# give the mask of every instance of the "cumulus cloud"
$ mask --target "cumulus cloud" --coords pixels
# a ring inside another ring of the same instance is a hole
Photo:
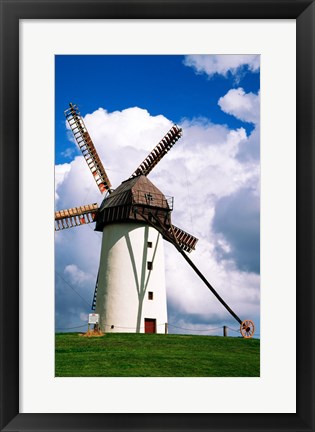
[[[77,265],[73,264],[72,264],[65,266],[64,273],[67,277],[68,276],[69,280],[72,284],[81,285],[85,284],[87,282],[92,278],[93,280],[93,276],[79,269]]]
[[[250,194],[258,191],[259,175],[259,165],[239,156],[241,149],[246,147],[250,139],[243,128],[232,130],[223,125],[216,125],[204,120],[185,120],[182,124],[183,136],[169,153],[162,159],[149,176],[151,181],[166,195],[176,197],[172,219],[174,224],[190,232],[199,238],[196,251],[191,254],[191,258],[222,296],[239,315],[243,314],[246,318],[259,315],[259,276],[252,267],[240,267],[236,252],[239,240],[230,233],[225,212],[225,225],[218,226],[218,214],[221,210],[225,199],[229,200],[232,212],[236,208],[231,197],[243,194],[244,201],[253,199]],[[112,183],[115,188],[132,173],[172,125],[171,121],[163,116],[152,116],[144,109],[135,107],[111,113],[102,108],[86,116],[84,120]],[[197,328],[230,321],[231,317],[174,248],[165,241],[167,295],[170,324],[180,324]],[[58,272],[66,275],[74,286],[80,288],[85,297],[92,299],[99,261],[101,241],[101,234],[93,231],[92,226],[87,225],[56,233],[56,267]],[[58,209],[96,202],[100,203],[102,198],[82,156],[77,156],[65,167],[56,167],[60,175],[55,188],[59,197]],[[71,304],[70,299],[72,295],[58,278],[56,287],[57,307],[56,319],[62,320],[61,313],[77,312],[77,320],[82,313],[87,313],[86,305],[77,297]],[[222,254],[226,254],[223,259],[219,259],[218,250],[220,244]]]
[[[239,148],[237,156],[238,160],[242,162],[249,162],[253,161],[255,165],[254,165],[257,169],[257,173],[259,173],[259,167],[258,163],[260,156],[260,126],[261,125],[257,124],[251,133]]]
[[[88,320],[88,314],[86,313],[80,313],[80,320],[84,322],[87,322]]]
[[[250,71],[255,72],[259,70],[260,64],[260,55],[189,55],[185,57],[184,64],[187,66],[191,67],[198,73],[205,73],[210,77],[215,74],[219,74],[226,77],[230,73],[235,75],[239,73],[241,68],[247,67]]]
[[[237,118],[243,121],[255,124],[259,124],[260,108],[260,94],[249,93],[245,93],[244,88],[238,87],[240,88],[229,90],[227,94],[219,99],[218,103],[221,109],[228,114],[232,115]]]
[[[71,159],[75,153],[76,151],[75,147],[69,147],[64,150],[66,151],[61,152],[61,154],[64,158]]]
[[[241,121],[254,124],[254,128],[249,137],[245,140],[241,146],[239,146],[237,157],[240,161],[258,161],[260,154],[260,93],[256,94],[252,93],[246,93],[243,88],[239,87],[240,88],[229,90],[226,95],[222,96],[217,103],[224,112],[237,118]]]
[[[59,187],[63,182],[65,179],[71,168],[70,164],[60,164],[55,166],[55,200],[57,201],[59,198],[57,191]]]
[[[252,190],[244,188],[229,196],[221,198],[216,204],[215,213],[213,220],[213,230],[218,234],[217,244],[216,248],[219,259],[232,260],[241,271],[249,272],[260,273],[260,209],[259,196]]]

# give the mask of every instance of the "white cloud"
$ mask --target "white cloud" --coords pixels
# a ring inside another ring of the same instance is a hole
[[[87,322],[88,320],[88,314],[86,313],[80,313],[80,320],[84,322]]]
[[[71,168],[71,165],[69,164],[60,164],[55,166],[55,200],[57,201],[59,198],[59,196],[57,192],[58,191],[58,187],[62,184],[65,179]]]
[[[257,163],[239,160],[238,155],[241,149],[245,148],[250,139],[243,128],[230,130],[225,126],[197,120],[187,121],[182,124],[183,136],[174,147],[149,175],[150,180],[166,195],[175,196],[173,223],[199,238],[196,251],[190,254],[191,258],[236,313],[247,318],[259,315],[259,275],[240,271],[233,262],[218,262],[215,250],[217,236],[211,229],[217,201],[249,186],[258,190],[259,168]],[[131,175],[132,173],[173,124],[163,116],[152,116],[145,110],[136,107],[110,113],[101,108],[83,118],[114,188]],[[190,314],[225,320],[232,318],[174,248],[165,242],[167,291],[169,308],[178,314],[178,322],[192,323],[189,319]],[[86,286],[85,297],[92,299],[99,261],[101,234],[92,231],[94,227],[87,225],[56,233],[56,266],[68,276],[69,282]],[[56,170],[60,174],[57,191],[59,196],[58,209],[65,208],[96,202],[100,203],[102,198],[83,158],[79,155],[66,167],[57,165]],[[230,112],[239,115],[240,109],[230,108]],[[226,240],[222,240],[226,249],[230,247]],[[244,94],[242,100],[247,100]]]
[[[83,285],[93,279],[93,275],[92,275],[81,270],[80,270],[76,264],[71,264],[66,266],[64,270],[64,274],[69,278],[69,282],[76,285]]]
[[[61,155],[65,158],[71,159],[76,152],[76,151],[75,147],[69,147],[64,150],[66,151],[61,152]]]
[[[260,94],[249,93],[245,93],[244,88],[238,87],[240,88],[229,90],[227,94],[219,99],[218,103],[221,109],[228,114],[232,115],[239,119],[243,121],[252,123],[257,124],[259,123],[260,109]]]
[[[190,55],[185,57],[184,64],[187,66],[191,67],[198,73],[206,73],[210,77],[215,74],[219,74],[225,76],[230,72],[233,74],[237,74],[240,68],[244,66],[248,66],[249,70],[253,72],[258,71],[260,66],[260,55]]]

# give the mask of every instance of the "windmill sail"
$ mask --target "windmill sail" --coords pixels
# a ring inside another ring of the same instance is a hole
[[[65,115],[68,123],[72,131],[76,141],[83,155],[101,193],[103,193],[110,190],[111,184],[100,159],[90,136],[83,121],[83,119],[80,114],[77,106],[71,103],[69,104],[70,108],[65,111]]]
[[[192,252],[190,251],[195,250],[196,243],[198,242],[198,239],[190,234],[179,228],[173,225],[169,228],[168,232],[171,234],[173,233],[177,242],[181,249],[187,252]]]
[[[151,152],[146,158],[133,173],[130,178],[138,176],[143,175],[147,176],[151,171],[164,156],[174,145],[177,141],[182,135],[182,129],[175,125],[174,125]]]
[[[55,231],[59,231],[61,230],[94,222],[94,220],[98,211],[98,205],[95,203],[78,207],[70,208],[65,210],[55,211]]]
[[[97,292],[99,276],[99,271],[98,271],[95,287],[94,292],[91,308],[91,310],[95,311],[96,306]]]

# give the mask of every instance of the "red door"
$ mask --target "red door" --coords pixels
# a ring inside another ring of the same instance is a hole
[[[153,319],[145,318],[145,333],[156,333],[156,319]]]

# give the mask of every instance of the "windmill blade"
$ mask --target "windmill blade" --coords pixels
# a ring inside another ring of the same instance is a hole
[[[98,272],[97,277],[95,285],[93,298],[91,308],[91,310],[95,311],[96,307],[97,291],[98,287],[99,273],[99,269]]]
[[[94,203],[95,204],[91,204],[58,211],[55,212],[55,231],[57,231],[94,222],[96,215],[98,211],[98,204]]]
[[[179,228],[174,225],[170,225],[172,226],[169,228],[168,232],[174,236],[177,243],[181,249],[187,252],[192,252],[190,251],[195,250],[196,243],[198,242],[198,239],[190,234]]]
[[[101,193],[103,193],[110,190],[111,184],[100,159],[82,118],[79,111],[77,106],[71,103],[68,105],[71,107],[64,111],[68,123],[72,131],[76,141],[83,155],[92,174]]]
[[[143,175],[147,176],[151,171],[164,156],[174,145],[177,141],[182,135],[182,129],[175,125],[174,125],[151,152],[146,158],[133,173],[130,178],[138,176]]]

